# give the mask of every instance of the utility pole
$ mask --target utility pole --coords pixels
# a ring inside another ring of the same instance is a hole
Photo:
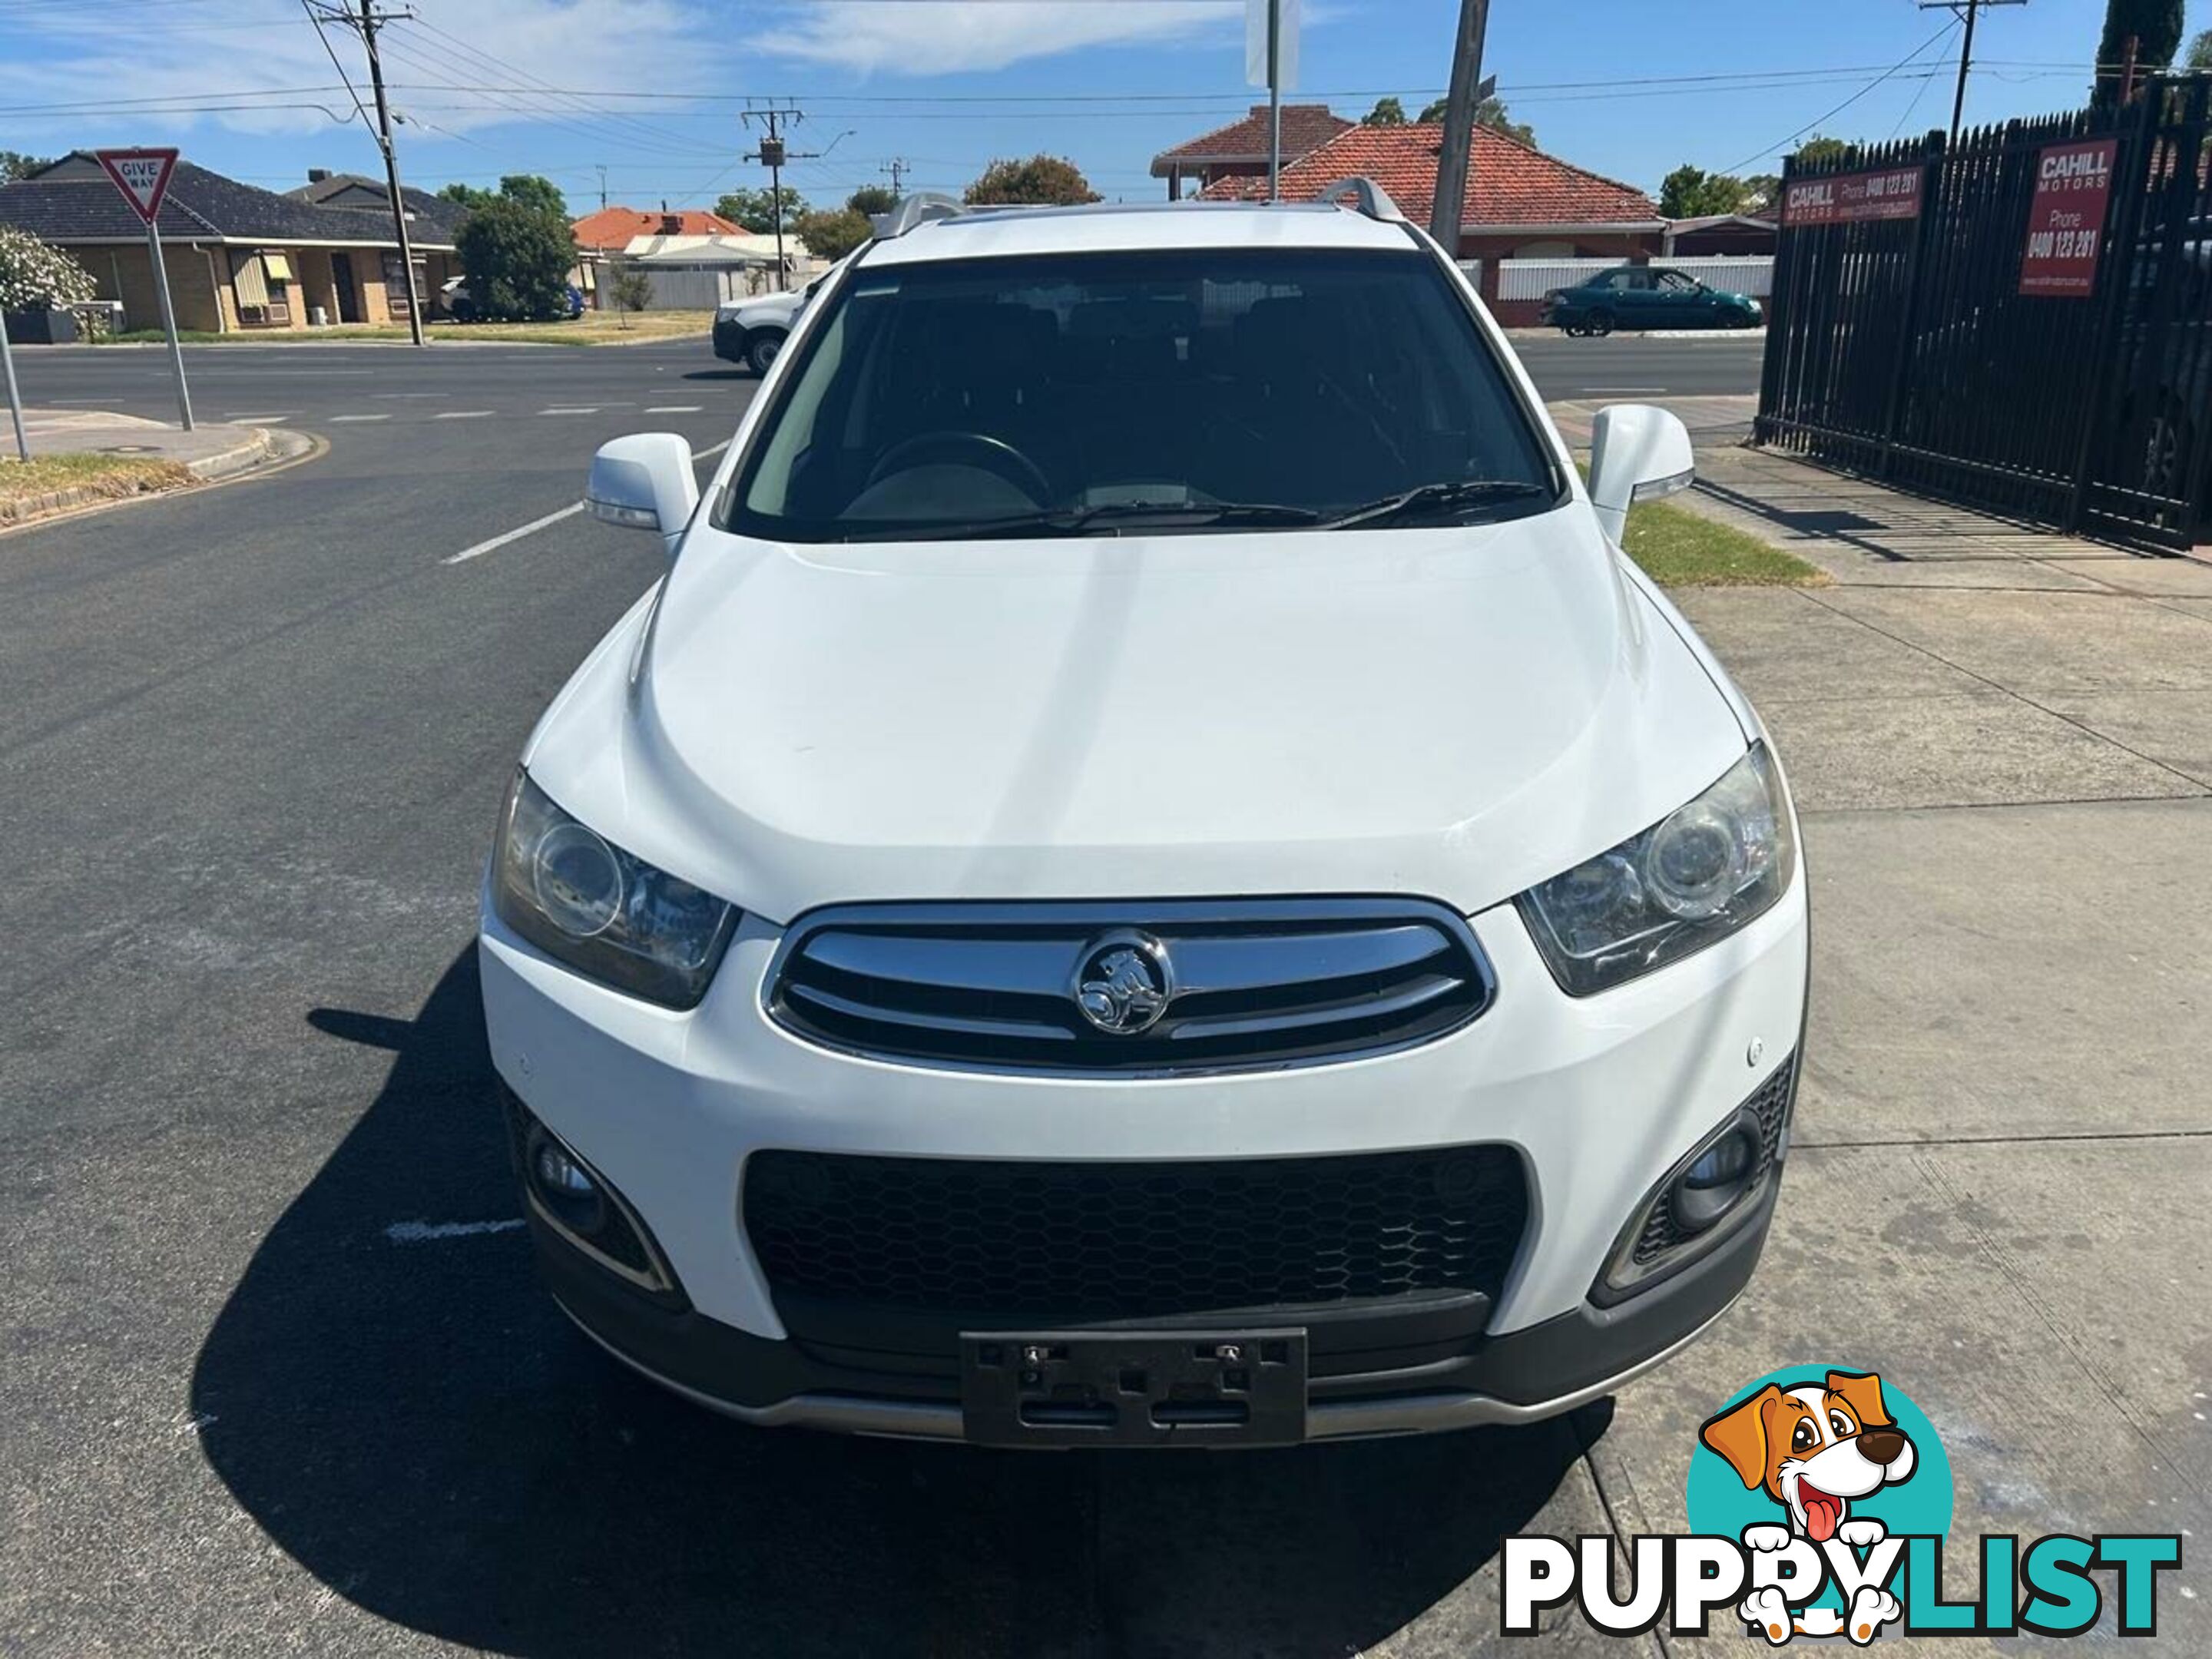
[[[420,298],[416,280],[411,245],[377,40],[377,32],[391,18],[412,16],[410,11],[378,11],[371,0],[359,0],[357,14],[347,12],[337,0],[321,0],[309,8],[318,21],[337,21],[361,35],[367,52],[376,112],[376,139],[385,163],[388,192],[399,250],[411,341],[418,348],[425,345]]]
[[[1267,0],[1267,67],[1269,94],[1269,202],[1279,202],[1281,161],[1281,0]]]
[[[2025,3],[2025,0],[1919,0],[1919,9],[1924,11],[1938,8],[1950,11],[1964,26],[1949,133],[1949,149],[1955,151],[1962,123],[1964,100],[1968,85],[1978,9],[1984,6]]]
[[[608,169],[606,164],[596,164],[599,180],[599,206],[603,210],[608,206],[608,194],[606,179]]]
[[[1486,25],[1487,0],[1462,0],[1454,55],[1429,232],[1453,261],[1458,259],[1463,207],[1481,78],[1481,63]]]
[[[744,160],[762,161],[770,170],[772,209],[776,251],[778,291],[788,291],[788,281],[786,265],[781,171],[787,161],[810,158],[805,154],[795,155],[787,153],[781,123],[787,118],[795,126],[804,121],[804,113],[796,108],[779,110],[772,106],[763,112],[746,111],[743,118],[749,126],[757,116],[765,124],[765,135],[756,150],[747,153]]]
[[[878,169],[890,176],[894,197],[903,196],[903,178],[910,169],[910,163],[903,158],[894,157]]]

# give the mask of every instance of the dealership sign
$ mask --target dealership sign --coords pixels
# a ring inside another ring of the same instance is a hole
[[[2038,155],[2019,291],[2027,296],[2086,297],[2093,293],[2118,141],[2109,137],[2045,146]]]
[[[1790,181],[1785,185],[1782,223],[1789,228],[1875,221],[1915,219],[1920,215],[1923,169],[1917,166],[1829,175]]]

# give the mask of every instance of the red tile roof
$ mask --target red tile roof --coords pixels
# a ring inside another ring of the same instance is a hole
[[[1208,162],[1266,161],[1270,143],[1268,105],[1257,104],[1242,119],[1155,155],[1150,170],[1153,177],[1166,177],[1173,167],[1195,169]],[[1285,104],[1282,110],[1282,152],[1285,159],[1303,155],[1354,125],[1320,104]]]
[[[664,212],[611,205],[573,222],[572,229],[580,247],[619,250],[637,236],[667,234],[696,235],[742,235],[744,228],[711,212],[692,210]],[[672,228],[666,222],[672,218],[678,222]]]
[[[1478,127],[1474,143],[1462,222],[1470,230],[1481,226],[1658,222],[1656,204],[1644,191],[1545,155],[1488,127]],[[1328,185],[1349,177],[1366,177],[1382,185],[1409,219],[1425,225],[1430,217],[1442,137],[1440,125],[1409,125],[1378,127],[1354,125],[1284,168],[1280,192],[1285,200],[1314,200]],[[1217,179],[1201,192],[1204,199],[1247,199],[1266,196],[1265,178],[1236,177]]]

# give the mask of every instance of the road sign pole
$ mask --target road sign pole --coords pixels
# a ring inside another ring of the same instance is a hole
[[[182,428],[187,431],[193,430],[194,423],[170,290],[156,222],[149,220],[147,226],[149,246],[154,278],[159,298],[175,380],[177,398]]]
[[[0,371],[4,371],[5,385],[17,447],[21,459],[27,463],[31,459],[23,417],[21,402],[15,374],[11,348],[7,341],[4,326],[0,325]]]

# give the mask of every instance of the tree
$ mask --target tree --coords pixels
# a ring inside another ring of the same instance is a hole
[[[457,181],[447,184],[436,192],[440,198],[472,210],[494,202],[507,201],[565,220],[569,216],[563,193],[548,179],[540,175],[504,175],[496,191],[486,190]]]
[[[1658,206],[1662,217],[1679,219],[1736,213],[1744,210],[1747,192],[1745,181],[1727,174],[1709,173],[1686,163],[1670,173],[1663,180]]]
[[[91,300],[97,291],[94,278],[72,255],[12,226],[0,225],[0,312],[18,313],[58,309]]]
[[[720,197],[714,210],[720,217],[738,223],[747,232],[763,234],[774,232],[776,223],[776,194],[769,188],[736,190]],[[807,204],[797,189],[787,185],[781,188],[782,217],[787,225],[808,210]]]
[[[615,264],[608,286],[609,295],[623,319],[619,326],[628,329],[627,315],[646,310],[653,300],[654,289],[648,273],[631,264],[623,261]]]
[[[869,240],[874,231],[866,216],[848,208],[805,212],[799,216],[792,227],[799,240],[817,257],[831,262],[840,258]]]
[[[1511,121],[1507,106],[1493,94],[1479,101],[1475,112],[1475,124],[1500,132],[1522,144],[1533,149],[1536,146],[1533,126],[1528,124]],[[1440,124],[1445,118],[1449,100],[1439,97],[1425,106],[1416,118],[1422,125]]]
[[[7,149],[0,149],[0,183],[12,182],[27,178],[33,173],[51,164],[51,159],[34,156]]]
[[[1368,114],[1362,118],[1361,125],[1371,127],[1396,126],[1407,125],[1407,118],[1401,100],[1395,96],[1385,96],[1379,99]]]
[[[896,191],[886,186],[866,185],[854,191],[847,201],[847,209],[865,217],[889,212],[896,206],[898,197]]]
[[[2137,77],[2168,67],[2180,45],[2184,29],[2184,0],[2107,0],[2106,20],[2098,52],[2096,77],[2092,94],[2093,104],[2102,108],[2118,102],[2130,40],[2134,42],[2134,60]]]
[[[979,178],[968,186],[963,199],[969,205],[1010,204],[1042,204],[1071,205],[1097,202],[1102,199],[1072,161],[1041,154],[1022,161],[1002,159],[993,161]]]
[[[563,193],[550,179],[539,175],[505,175],[501,180],[499,194],[504,198],[567,220],[570,216]]]
[[[1741,181],[1744,191],[1744,198],[1741,211],[1760,215],[1772,210],[1779,200],[1780,185],[1779,175],[1772,173],[1745,175]]]
[[[573,237],[566,220],[502,195],[475,205],[456,236],[469,294],[478,316],[495,320],[553,320],[567,316],[568,275],[576,258]]]
[[[2185,58],[2185,67],[2191,70],[2212,70],[2212,28],[2198,33],[2190,42]]]
[[[1829,164],[1843,160],[1854,147],[1846,141],[1834,137],[1817,135],[1800,143],[1794,155],[1801,167]]]

